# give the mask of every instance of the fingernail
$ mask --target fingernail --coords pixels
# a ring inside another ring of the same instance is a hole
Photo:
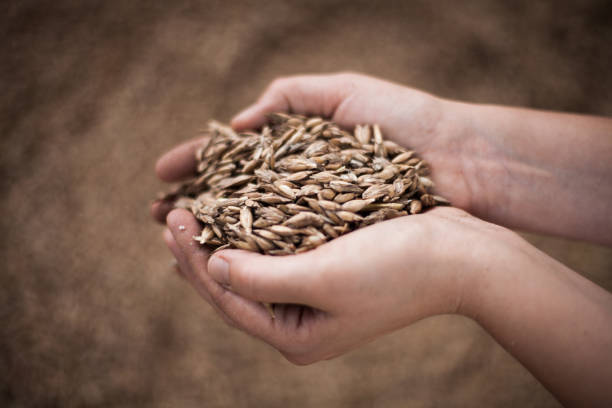
[[[215,256],[210,259],[208,271],[211,277],[221,285],[226,286],[230,285],[229,278],[229,265],[225,260],[218,256]]]

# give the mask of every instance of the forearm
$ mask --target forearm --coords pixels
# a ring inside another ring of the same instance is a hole
[[[456,104],[457,108],[466,124],[463,137],[466,141],[463,168],[474,198],[472,212],[485,219],[511,227],[575,238],[612,245],[612,217],[609,212],[612,205],[612,119],[591,116],[567,114],[486,105]]]
[[[563,403],[572,406],[612,406],[612,295],[601,288],[523,242],[519,242],[514,255],[504,260],[503,252],[489,265],[476,273],[480,276],[464,307],[464,313],[473,318],[499,342],[506,350],[514,356]]]

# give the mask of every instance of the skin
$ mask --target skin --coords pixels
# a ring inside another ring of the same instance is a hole
[[[337,356],[374,339],[434,314],[457,313],[473,318],[545,385],[565,406],[610,406],[612,402],[612,295],[536,249],[506,227],[521,228],[612,245],[612,218],[606,213],[612,198],[612,159],[612,123],[611,119],[449,101],[399,85],[356,74],[286,77],[272,83],[256,103],[234,118],[231,125],[238,130],[261,126],[268,112],[285,111],[326,116],[349,129],[358,123],[380,123],[385,136],[420,153],[433,167],[437,190],[459,208],[436,208],[420,215],[399,218],[358,230],[301,255],[272,257],[235,250],[221,251],[212,256],[192,239],[202,228],[192,215],[184,210],[170,211],[171,203],[156,202],[152,207],[153,217],[169,226],[163,237],[178,261],[180,272],[229,324],[269,343],[295,364],[307,364]],[[164,155],[157,163],[156,172],[163,181],[177,181],[193,175],[195,141],[179,147]],[[272,319],[260,302],[274,303],[276,318]]]

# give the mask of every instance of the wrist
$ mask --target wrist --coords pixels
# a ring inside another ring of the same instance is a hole
[[[517,249],[516,245],[530,246],[515,233],[505,228],[478,219],[457,208],[439,208],[428,213],[426,236],[437,237],[435,245],[428,246],[428,251],[422,254],[425,263],[421,266],[429,278],[426,292],[425,315],[447,314],[476,315],[479,309],[483,288],[496,283],[495,276],[508,269],[508,265],[518,258],[526,249]]]
[[[512,180],[508,178],[508,174],[512,159],[508,156],[509,142],[505,137],[506,131],[506,124],[499,121],[496,107],[446,100],[444,118],[440,131],[448,135],[447,143],[453,149],[447,153],[457,156],[449,159],[456,161],[456,174],[463,183],[464,201],[454,204],[483,219],[499,222],[498,214],[505,212],[506,204],[512,202],[509,193],[513,187]]]
[[[533,279],[524,274],[534,270],[534,261],[538,256],[537,251],[517,234],[510,230],[488,223],[492,231],[486,231],[481,238],[480,244],[471,243],[472,247],[468,255],[470,268],[469,277],[463,293],[463,301],[457,313],[473,319],[481,325],[493,315],[500,313],[499,307],[504,304],[511,304],[519,295],[520,285],[524,282],[524,278]]]
[[[530,270],[528,263],[537,257],[537,251],[517,234],[506,228],[481,220],[455,208],[438,208],[429,212],[427,225],[430,229],[427,235],[437,237],[436,244],[429,247],[430,251],[424,258],[428,260],[426,266],[433,285],[429,293],[439,293],[439,301],[436,305],[436,314],[447,313],[454,313],[472,317],[481,313],[482,301],[493,289],[503,291],[508,280],[517,275],[515,269]],[[431,260],[436,260],[432,265]]]

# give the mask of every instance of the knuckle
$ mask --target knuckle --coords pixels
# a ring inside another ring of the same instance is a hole
[[[226,311],[229,305],[229,298],[227,295],[227,290],[223,288],[219,288],[218,290],[212,290],[209,292],[210,296],[210,300],[213,305],[223,312],[227,312]]]
[[[268,87],[266,91],[276,94],[293,94],[300,91],[301,88],[310,80],[310,76],[298,75],[292,76],[285,76],[279,77],[273,80]]]
[[[350,71],[344,71],[336,74],[336,81],[340,87],[337,88],[341,95],[347,96],[353,93],[357,90],[359,86],[363,84],[365,76],[360,74],[355,73]]]
[[[279,90],[284,88],[288,85],[287,84],[291,82],[291,77],[289,77],[282,76],[276,78],[269,84],[268,89],[269,90]]]

